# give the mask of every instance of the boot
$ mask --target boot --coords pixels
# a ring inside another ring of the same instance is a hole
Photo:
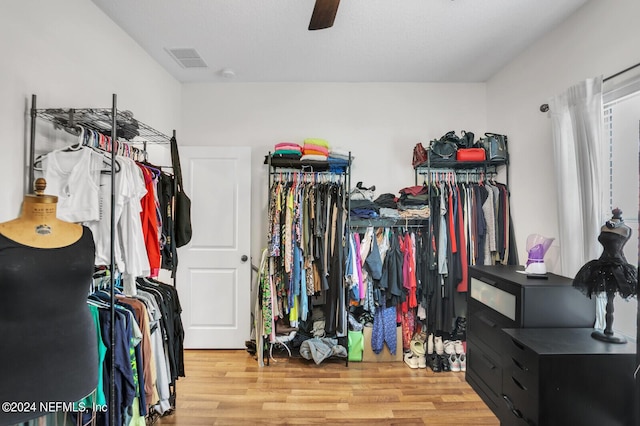
[[[465,341],[466,339],[466,333],[467,319],[464,317],[456,317],[455,327],[452,334],[452,339],[455,340]]]

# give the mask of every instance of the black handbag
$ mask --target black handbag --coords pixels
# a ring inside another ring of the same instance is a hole
[[[474,146],[474,142],[475,136],[473,132],[467,132],[463,130],[462,133],[462,137],[460,138],[459,147],[462,148],[473,148]]]
[[[482,146],[486,152],[487,160],[492,161],[507,161],[508,156],[507,145],[507,136],[499,134],[491,133],[485,133],[485,137],[480,140]]]
[[[189,243],[192,237],[191,210],[191,201],[183,189],[183,183],[178,148],[176,139],[172,136],[171,141],[171,155],[173,168],[177,186],[177,191],[175,195],[175,217],[174,221],[175,227],[175,233],[174,238],[176,247],[181,247]]]
[[[456,161],[456,154],[458,147],[459,139],[453,131],[449,132],[439,139],[431,141],[430,146],[430,151],[433,155],[431,156],[432,160],[439,160]]]

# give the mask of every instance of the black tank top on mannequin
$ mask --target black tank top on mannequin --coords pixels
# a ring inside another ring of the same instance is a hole
[[[602,292],[618,294],[625,299],[636,294],[637,282],[637,268],[627,263],[622,250],[629,237],[613,232],[601,232],[598,239],[604,249],[599,259],[587,262],[578,272],[573,281],[573,286],[578,289],[589,297]]]
[[[24,246],[0,234],[0,402],[22,402],[35,403],[36,412],[10,412],[0,411],[0,425],[13,424],[26,421],[46,413],[39,411],[40,402],[73,402],[81,399],[93,391],[97,385],[98,365],[96,329],[87,302],[93,270],[95,251],[93,238],[90,230],[84,226],[80,240],[66,247],[45,249]]]

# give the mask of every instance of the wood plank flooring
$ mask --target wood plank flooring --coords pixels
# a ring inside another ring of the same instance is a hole
[[[177,400],[175,413],[158,419],[156,424],[192,426],[205,425],[245,425],[268,424],[293,425],[328,424],[405,425],[499,425],[498,419],[464,380],[464,372],[451,372],[434,373],[429,369],[411,369],[403,362],[373,363],[350,362],[348,368],[343,360],[328,360],[319,365],[301,358],[278,358],[263,368],[259,367],[256,359],[244,350],[186,350],[185,355],[186,376],[177,381]]]

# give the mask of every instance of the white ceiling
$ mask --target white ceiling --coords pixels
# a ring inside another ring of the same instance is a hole
[[[91,0],[100,8],[175,78],[183,82],[484,82],[533,42],[567,18],[589,0],[342,0],[333,28],[315,31],[307,30],[315,0]],[[183,69],[166,51],[175,48],[196,48],[208,67]],[[232,69],[235,76],[230,78],[223,76],[222,69]]]

